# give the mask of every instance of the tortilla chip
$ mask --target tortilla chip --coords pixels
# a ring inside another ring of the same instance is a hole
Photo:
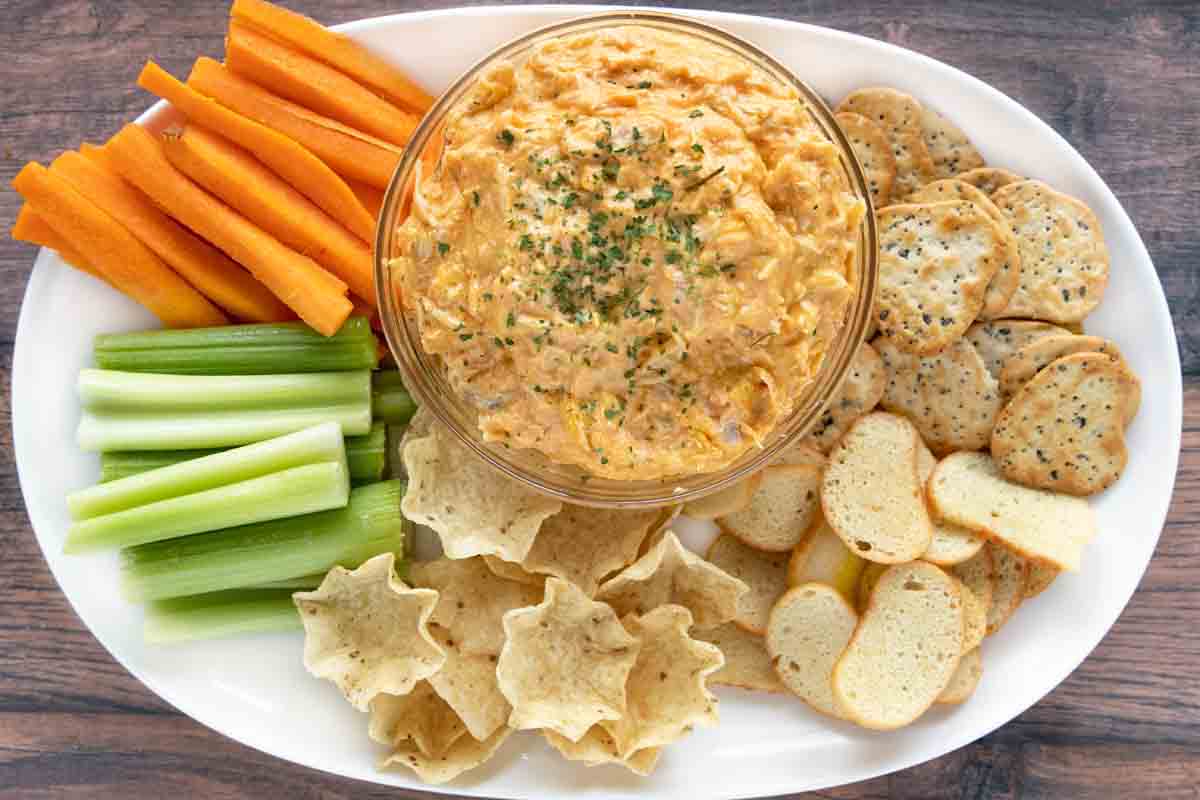
[[[437,590],[439,600],[430,621],[446,629],[464,655],[499,655],[504,643],[502,617],[511,609],[537,604],[542,598],[541,587],[515,582],[496,575],[480,557],[458,560],[440,559],[436,561],[412,563],[409,577],[413,585]]]
[[[622,621],[627,630],[643,642],[626,686],[627,706],[625,714],[619,720],[602,722],[601,726],[611,734],[622,758],[630,758],[638,751],[670,744],[690,732],[695,725],[714,726],[718,723],[717,699],[707,688],[707,677],[724,666],[724,658],[720,650],[713,645],[693,639],[688,633],[693,621],[691,613],[683,607],[667,604],[639,617],[629,616]]]
[[[406,695],[379,694],[370,702],[368,731],[370,739],[393,748],[407,742],[418,752],[427,757],[435,757],[443,754],[461,737],[468,735],[466,726],[454,711],[433,689],[427,681],[421,681]]]
[[[750,588],[744,583],[684,548],[674,533],[668,530],[659,543],[637,561],[600,586],[596,597],[610,604],[618,613],[642,615],[662,605],[671,604],[681,605],[691,611],[698,626],[707,627],[730,621],[736,617],[739,600]]]
[[[720,626],[696,631],[695,638],[718,646],[724,655],[725,663],[721,669],[709,676],[708,682],[713,685],[728,685],[744,689],[777,693],[787,693],[786,689],[775,672],[765,648],[764,637],[749,633],[732,622]]]
[[[528,572],[558,577],[579,587],[589,596],[593,596],[603,578],[637,560],[639,547],[660,515],[659,510],[633,511],[564,505],[563,510],[545,520],[521,566]]]
[[[410,480],[400,508],[407,518],[433,528],[440,536],[447,558],[458,559],[487,554],[520,563],[528,553],[543,520],[562,509],[560,502],[523,487],[485,463],[442,426],[434,425],[426,437],[412,439],[404,446],[403,461]]]
[[[461,719],[471,736],[481,742],[506,725],[511,708],[499,689],[496,674],[497,655],[470,655],[463,652],[460,643],[446,629],[432,624],[431,631],[435,639],[446,653],[446,661],[442,669],[428,678],[428,683]]]
[[[488,555],[482,557],[489,570],[495,575],[501,578],[537,587],[540,593],[543,589],[546,576],[527,572],[521,565]]]
[[[403,742],[393,748],[393,752],[383,759],[378,767],[382,770],[398,764],[412,769],[422,781],[431,784],[442,784],[450,781],[467,771],[479,766],[491,758],[512,732],[511,728],[502,728],[484,741],[478,741],[468,735],[462,736],[442,754],[434,757],[426,756],[408,742]]]
[[[496,668],[500,689],[513,708],[508,724],[517,730],[540,728],[550,729],[576,742],[598,721],[619,719],[626,710],[626,681],[640,651],[641,641],[627,633],[610,606],[589,599],[578,587],[556,578],[546,580],[545,598],[541,604],[508,612],[502,622],[507,637]]]
[[[305,629],[304,663],[310,674],[333,681],[355,708],[365,712],[377,694],[403,695],[409,693],[417,682],[437,672],[445,662],[445,655],[429,633],[428,624],[438,599],[438,593],[428,589],[412,589],[393,575],[394,554],[386,553],[370,559],[353,572],[337,566],[330,570],[317,590],[293,594]]]
[[[661,752],[661,748],[648,748],[635,752],[628,758],[621,758],[618,752],[616,743],[612,736],[600,726],[596,724],[579,741],[573,742],[552,731],[543,731],[545,739],[567,760],[584,762],[589,767],[607,764],[618,764],[641,776],[649,776],[657,764]]]

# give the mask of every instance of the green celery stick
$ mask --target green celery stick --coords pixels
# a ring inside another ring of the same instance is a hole
[[[143,629],[144,641],[153,644],[170,644],[201,639],[208,639],[243,634],[299,630],[303,627],[290,590],[286,589],[241,589],[156,601],[146,605]]]
[[[257,324],[178,330],[161,330],[97,336],[94,343],[95,362],[103,369],[174,374],[230,375],[325,372],[376,368],[378,361],[378,344],[366,317],[351,317],[333,337],[325,337],[300,322]]]
[[[164,467],[110,483],[103,483],[68,495],[67,504],[73,519],[77,521],[133,508],[154,502],[225,486],[308,464],[344,461],[345,453],[340,425],[328,422],[287,435]]]
[[[85,368],[79,372],[78,389],[83,408],[95,411],[123,412],[128,414],[168,412],[305,408],[357,403],[370,392],[370,372],[364,370],[345,372],[228,376],[151,374]]]
[[[327,571],[334,565],[353,567],[380,553],[391,552],[402,558],[404,551],[404,522],[399,509],[405,486],[402,481],[389,480],[354,489],[345,508],[142,545],[122,550],[122,594],[129,600],[137,602],[258,585]]]
[[[313,573],[315,574],[257,584],[252,588],[261,589],[287,589],[295,591],[313,590],[319,587],[325,577],[325,573]]]
[[[364,436],[350,437],[346,438],[346,454],[351,480],[354,485],[359,485],[376,482],[382,479],[386,465],[386,430],[383,422],[375,422],[372,426],[370,432]]]
[[[390,424],[407,423],[416,411],[417,404],[404,386],[398,371],[379,371],[372,374],[372,412],[375,419],[384,421]]]
[[[328,462],[301,466],[217,488],[172,498],[72,523],[63,551],[71,554],[106,548],[125,547],[258,522],[300,515],[344,506],[348,503],[349,481],[345,463]]]

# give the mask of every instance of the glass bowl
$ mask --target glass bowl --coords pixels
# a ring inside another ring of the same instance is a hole
[[[876,284],[877,260],[875,224],[866,179],[845,136],[822,98],[771,56],[714,26],[684,17],[652,11],[620,11],[577,18],[538,29],[495,50],[460,77],[433,106],[414,133],[385,194],[375,243],[375,272],[381,318],[387,342],[411,394],[467,447],[500,471],[527,487],[570,503],[600,507],[649,508],[690,501],[732,485],[760,469],[812,428],[849,371],[850,364],[868,329]],[[779,424],[759,449],[752,449],[718,471],[651,480],[615,480],[591,475],[578,467],[555,463],[536,451],[511,449],[482,440],[475,409],[452,391],[438,358],[424,352],[414,315],[404,313],[388,263],[395,257],[394,234],[403,217],[422,155],[435,141],[449,111],[472,86],[482,70],[501,60],[519,61],[529,51],[554,38],[631,25],[651,27],[698,39],[744,58],[781,83],[792,86],[804,100],[814,122],[840,151],[842,164],[851,187],[867,208],[861,223],[856,264],[856,288],[840,333],[827,352],[818,373],[795,403],[793,413]]]

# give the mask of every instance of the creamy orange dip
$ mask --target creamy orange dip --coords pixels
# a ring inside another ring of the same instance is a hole
[[[612,479],[647,479],[715,471],[757,446],[790,412],[813,378],[840,327],[853,292],[855,251],[864,205],[851,190],[835,147],[819,132],[799,95],[743,59],[708,43],[645,27],[627,27],[551,41],[520,62],[491,68],[447,118],[442,159],[420,180],[409,218],[399,228],[396,260],[405,312],[416,314],[425,351],[440,356],[451,385],[476,408],[485,439],[539,451],[549,458]]]

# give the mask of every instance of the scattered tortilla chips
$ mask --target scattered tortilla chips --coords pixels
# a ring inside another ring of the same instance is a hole
[[[578,587],[556,578],[546,580],[545,598],[540,605],[510,611],[502,621],[507,638],[496,669],[501,691],[513,707],[508,724],[515,729],[546,728],[576,742],[598,721],[619,719],[626,711],[626,682],[642,644],[627,632],[610,606],[589,599]]]
[[[654,747],[637,751],[628,758],[623,758],[619,755],[615,739],[602,727],[596,724],[580,740],[574,742],[552,731],[543,731],[545,739],[567,760],[584,762],[589,767],[607,764],[618,764],[641,776],[648,776],[653,772],[661,753],[661,748]]]
[[[563,510],[547,519],[542,525],[522,566],[527,572],[555,576],[576,585],[590,596],[594,595],[602,579],[635,561],[642,542],[660,515],[658,510],[638,511],[594,508],[564,504]]]
[[[727,622],[736,618],[739,598],[749,590],[745,583],[733,577],[686,549],[673,532],[668,531],[659,543],[637,561],[603,584],[598,591],[597,599],[607,602],[620,614],[644,614],[662,605],[671,604],[681,605],[691,611],[698,626],[707,627]]]
[[[427,757],[435,757],[443,754],[460,738],[468,735],[466,726],[454,711],[433,689],[427,681],[420,681],[407,695],[380,694],[371,701],[368,733],[372,740],[391,747],[396,747],[406,742],[418,752]]]
[[[637,751],[666,745],[679,739],[697,725],[709,727],[717,725],[717,698],[706,688],[707,677],[724,665],[724,657],[717,647],[691,638],[688,633],[693,621],[691,613],[683,607],[667,604],[639,617],[629,616],[622,621],[627,630],[642,641],[641,648],[626,685],[627,705],[625,714],[617,720],[602,722],[601,726],[611,734],[622,758],[631,758]]]
[[[447,558],[459,559],[488,554],[519,563],[528,554],[541,523],[562,508],[562,503],[521,486],[485,463],[440,425],[434,425],[426,437],[412,439],[404,446],[403,461],[410,480],[401,507],[406,518],[433,528],[440,536]]]
[[[719,626],[695,631],[695,638],[716,645],[722,652],[725,659],[724,666],[709,676],[708,682],[713,685],[727,685],[744,689],[778,693],[787,692],[774,669],[766,649],[763,637],[750,633],[733,623],[727,623]]]
[[[527,572],[522,566],[493,556],[488,555],[482,557],[489,570],[496,576],[512,581],[538,587],[539,592],[544,585],[546,576]]]
[[[413,585],[438,591],[439,599],[430,621],[445,629],[465,655],[499,655],[504,643],[502,617],[510,610],[535,604],[542,599],[541,587],[512,581],[496,575],[480,557],[456,560],[442,559],[430,562],[416,562],[411,565],[410,579]]]
[[[497,655],[471,655],[464,653],[459,642],[446,629],[436,625],[431,625],[431,633],[447,655],[443,668],[428,678],[427,682],[461,719],[471,736],[480,741],[485,740],[506,724],[512,708],[499,690],[496,673]]]
[[[393,575],[394,554],[386,553],[370,559],[353,572],[337,566],[330,570],[317,590],[293,594],[305,629],[304,663],[310,674],[333,681],[355,708],[366,712],[373,697],[380,694],[404,695],[411,691],[416,683],[437,672],[445,662],[445,655],[429,633],[428,624],[438,599],[438,593],[428,589],[411,589]]]

